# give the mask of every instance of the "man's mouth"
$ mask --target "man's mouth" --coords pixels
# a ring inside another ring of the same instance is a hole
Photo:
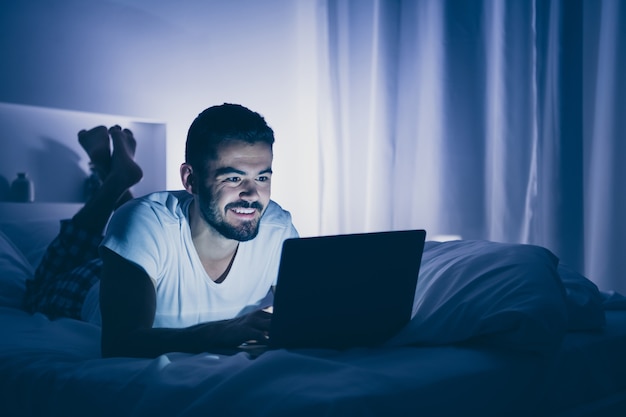
[[[245,218],[251,218],[255,216],[257,212],[262,212],[262,205],[257,202],[247,204],[245,203],[235,203],[227,205],[226,209],[232,212],[238,216]]]
[[[256,211],[256,209],[252,208],[246,208],[236,207],[231,210],[238,214],[247,215],[254,214]]]

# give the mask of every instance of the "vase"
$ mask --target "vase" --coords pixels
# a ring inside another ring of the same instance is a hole
[[[17,202],[34,202],[34,185],[30,179],[25,172],[20,172],[14,180],[11,185],[11,193],[12,201]]]

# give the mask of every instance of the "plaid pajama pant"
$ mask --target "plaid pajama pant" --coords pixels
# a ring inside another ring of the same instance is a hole
[[[102,240],[102,236],[77,227],[71,220],[62,220],[59,235],[52,241],[35,273],[34,279],[26,281],[26,293],[24,299],[24,309],[31,313],[40,312],[52,319],[62,317],[80,319],[83,303],[88,292],[99,280],[102,267],[102,262],[99,257],[98,248]]]

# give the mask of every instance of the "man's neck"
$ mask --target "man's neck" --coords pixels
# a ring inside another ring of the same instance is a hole
[[[189,220],[191,231],[191,237],[202,262],[220,262],[226,259],[231,260],[236,252],[239,242],[235,240],[224,237],[221,233],[216,230],[203,219],[197,204],[194,200],[189,208]]]

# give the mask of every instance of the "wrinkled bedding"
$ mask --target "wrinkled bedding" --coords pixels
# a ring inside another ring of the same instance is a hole
[[[590,280],[561,264],[556,256],[544,248],[531,245],[507,244],[483,241],[426,242],[411,322],[382,348],[340,351],[314,350],[275,350],[254,358],[245,353],[222,355],[209,352],[198,355],[174,353],[152,359],[100,358],[98,327],[71,319],[51,321],[41,314],[28,315],[19,308],[26,278],[31,278],[35,264],[48,238],[37,238],[37,245],[11,237],[11,228],[0,227],[0,270],[0,389],[0,414],[5,415],[206,415],[216,411],[223,415],[407,415],[503,415],[541,415],[544,405],[555,415],[571,406],[582,407],[588,401],[592,402],[626,393],[626,342],[626,301],[620,294],[601,292]],[[573,383],[569,375],[594,375],[593,383],[602,389],[589,391],[584,377]],[[577,395],[576,404],[567,403],[566,393]],[[29,225],[36,231],[49,225]]]

